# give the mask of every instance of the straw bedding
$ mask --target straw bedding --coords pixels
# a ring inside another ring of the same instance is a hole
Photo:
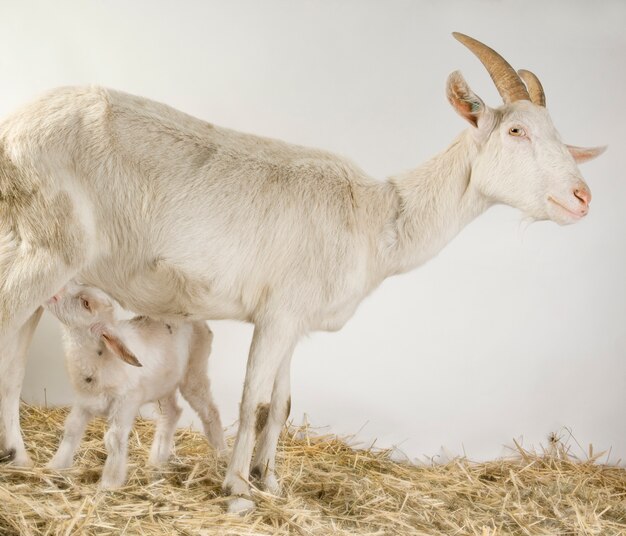
[[[283,433],[277,461],[284,495],[278,498],[254,491],[257,509],[243,517],[225,513],[225,499],[219,492],[227,461],[217,459],[200,433],[185,428],[177,431],[175,456],[163,471],[145,466],[153,430],[152,422],[139,419],[130,440],[129,484],[117,492],[98,491],[97,484],[105,456],[102,440],[104,424],[98,421],[89,428],[73,470],[60,474],[40,468],[52,455],[58,443],[67,409],[45,409],[24,405],[22,412],[23,431],[37,467],[29,470],[0,466],[0,532],[1,536],[46,534],[115,535],[123,534],[240,535],[354,535],[383,535],[404,534],[427,535],[611,535],[626,534],[626,469],[596,464],[597,455],[586,461],[575,460],[558,441],[540,456],[518,449],[516,458],[476,464],[461,458],[441,465],[418,466],[392,461],[389,451],[354,449],[335,435],[316,435],[306,428],[291,428]]]

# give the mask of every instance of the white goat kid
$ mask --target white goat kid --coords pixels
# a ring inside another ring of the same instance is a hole
[[[360,302],[387,277],[412,269],[436,255],[465,225],[493,204],[504,203],[520,209],[530,218],[571,224],[587,214],[591,195],[575,164],[601,153],[599,149],[570,148],[561,141],[551,121],[536,77],[524,75],[528,88],[503,58],[476,40],[456,34],[485,64],[505,102],[501,108],[489,108],[472,92],[458,71],[449,77],[446,90],[451,104],[470,125],[448,149],[416,169],[385,182],[375,181],[348,160],[332,154],[220,128],[149,100],[101,88],[66,88],[53,91],[0,124],[0,337],[4,337],[0,362],[0,389],[3,436],[0,446],[12,452],[16,463],[29,463],[18,425],[18,401],[24,367],[23,354],[38,318],[37,307],[74,276],[105,290],[127,308],[163,321],[232,318],[255,324],[240,411],[240,425],[223,488],[233,495],[230,510],[250,508],[248,479],[255,440],[257,447],[252,469],[266,487],[275,491],[274,462],[277,437],[289,411],[289,373],[292,351],[303,334],[316,330],[337,330],[351,317]]]
[[[151,450],[149,462],[158,466],[169,459],[175,430],[181,411],[176,399],[178,389],[194,410],[198,413],[209,441],[216,449],[223,450],[225,446],[219,413],[212,399],[207,371],[207,363],[211,348],[212,334],[204,322],[184,322],[176,326],[141,317],[116,322],[116,305],[112,299],[99,289],[76,284],[72,282],[60,293],[47,302],[46,306],[62,322],[66,355],[66,365],[75,393],[75,401],[66,420],[64,435],[58,450],[47,466],[54,469],[64,469],[72,466],[74,454],[89,420],[98,414],[108,417],[110,426],[105,436],[107,455],[101,483],[102,488],[115,488],[123,485],[126,479],[126,464],[128,436],[140,406],[146,403],[158,401],[161,412]]]

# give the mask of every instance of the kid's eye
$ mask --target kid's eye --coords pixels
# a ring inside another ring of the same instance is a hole
[[[84,309],[88,310],[89,311],[91,310],[89,301],[85,298],[81,298],[81,303]]]
[[[526,133],[524,129],[520,127],[512,127],[509,129],[509,133],[511,136],[522,137],[526,136]]]

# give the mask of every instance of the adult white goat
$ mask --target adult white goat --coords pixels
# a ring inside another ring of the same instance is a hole
[[[501,108],[489,108],[472,92],[459,72],[449,75],[446,93],[455,110],[471,124],[445,151],[419,167],[383,183],[372,179],[351,162],[332,154],[220,128],[143,98],[98,88],[66,88],[53,91],[0,124],[0,211],[1,275],[0,323],[3,340],[0,379],[4,449],[10,449],[16,464],[29,463],[18,425],[18,403],[25,350],[40,314],[37,307],[74,276],[104,290],[130,309],[161,320],[234,318],[255,324],[240,412],[239,429],[223,488],[232,495],[231,510],[250,508],[248,477],[254,445],[258,441],[252,470],[269,490],[275,490],[274,461],[277,438],[289,412],[289,371],[292,352],[300,336],[313,330],[337,330],[349,319],[362,299],[387,277],[414,268],[434,256],[461,228],[494,203],[507,203],[537,220],[550,219],[562,224],[576,222],[588,212],[591,195],[575,164],[598,155],[602,151],[564,146],[549,118],[539,81],[528,72],[521,72],[527,87],[509,64],[494,51],[465,35],[454,35],[482,60],[505,102]]]

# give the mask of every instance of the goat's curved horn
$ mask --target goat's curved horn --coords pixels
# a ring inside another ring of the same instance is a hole
[[[535,74],[527,70],[522,69],[517,71],[522,80],[526,84],[532,103],[545,107],[546,105],[546,100],[544,91],[541,82]]]
[[[509,103],[521,100],[530,100],[530,97],[524,84],[516,72],[507,61],[494,50],[480,42],[466,35],[457,32],[453,32],[453,36],[470,50],[483,64],[490,75],[504,102]]]

